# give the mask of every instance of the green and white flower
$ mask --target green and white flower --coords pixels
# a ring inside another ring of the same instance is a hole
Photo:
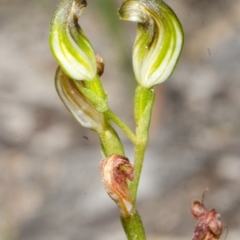
[[[154,85],[162,82],[169,78],[175,67],[182,49],[183,43],[183,32],[181,24],[172,9],[160,0],[126,0],[119,10],[120,19],[138,22],[137,33],[133,49],[133,67],[136,79],[141,86],[148,88],[150,88]]]
[[[88,39],[87,39],[77,21],[84,11],[87,5],[86,0],[62,0],[57,7],[55,11],[51,22],[49,40],[50,47],[53,55],[58,63],[61,67],[65,74],[72,79],[77,80],[92,80],[97,74],[97,65],[94,51]]]

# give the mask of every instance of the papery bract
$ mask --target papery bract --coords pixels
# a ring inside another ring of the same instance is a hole
[[[99,167],[102,175],[102,182],[106,191],[111,198],[115,201],[119,208],[120,214],[126,217],[131,215],[134,211],[134,209],[131,198],[127,183],[126,184],[126,179],[133,180],[134,175],[133,174],[133,167],[127,158],[124,156],[113,154],[101,160]]]

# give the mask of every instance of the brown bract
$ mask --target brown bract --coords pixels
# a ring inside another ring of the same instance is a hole
[[[207,210],[203,203],[204,201],[204,197],[206,190],[203,194],[201,202],[197,200],[196,200],[192,202],[191,211],[193,215],[198,221],[194,231],[194,234],[192,240],[218,240],[220,237],[222,233],[222,224],[220,220],[220,214],[217,213],[215,209]]]
[[[119,208],[120,214],[126,217],[131,215],[133,212],[133,207],[129,189],[127,184],[126,179],[128,179],[132,181],[134,177],[133,172],[133,167],[129,161],[125,156],[117,155],[113,154],[101,160],[99,167],[102,175],[102,182],[104,187],[108,194],[117,204]]]
[[[100,55],[96,54],[95,57],[96,55],[97,69],[97,73],[99,77],[103,74],[104,70],[104,62],[102,58],[101,59]]]

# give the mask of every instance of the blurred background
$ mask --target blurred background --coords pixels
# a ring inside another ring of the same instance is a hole
[[[119,221],[117,208],[107,195],[102,186],[98,165],[101,158],[98,139],[95,133],[83,128],[77,124],[64,107],[56,93],[53,80],[57,65],[50,53],[48,43],[48,31],[51,17],[58,0],[0,0],[0,240],[126,240]],[[240,62],[240,0],[217,1],[209,0],[186,0],[182,1],[166,0],[176,13],[182,23],[185,34],[184,48],[175,72],[168,81],[155,87],[156,96],[150,133],[150,138],[140,184],[138,203],[138,210],[142,217],[148,240],[174,240],[191,239],[196,222],[191,215],[190,210],[191,200],[200,199],[204,190],[209,187],[205,200],[206,208],[215,208],[221,214],[224,227],[223,239],[239,240],[240,236]],[[135,82],[131,67],[131,51],[136,27],[134,23],[119,21],[117,11],[123,1],[117,0],[88,0],[88,7],[80,21],[82,27],[95,49],[105,61],[105,72],[101,79],[109,97],[109,106],[134,128],[132,110],[132,99],[135,86]],[[129,141],[120,133],[126,148],[127,156],[132,160],[133,148]]]

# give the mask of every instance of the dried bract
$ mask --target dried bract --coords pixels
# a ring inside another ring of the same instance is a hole
[[[97,69],[97,73],[99,77],[103,74],[104,70],[104,62],[102,58],[101,59],[100,55],[96,54]]]
[[[129,190],[126,180],[127,179],[132,181],[134,177],[133,172],[133,167],[129,161],[125,156],[117,155],[113,154],[106,158],[102,159],[99,166],[102,176],[102,182],[105,189],[110,197],[115,201],[119,208],[120,214],[125,217],[130,216],[134,210]]]
[[[206,191],[205,190],[202,197],[202,201],[195,200],[192,202],[191,211],[193,215],[198,221],[194,231],[194,234],[192,240],[218,240],[220,237],[222,233],[222,224],[220,220],[220,214],[217,213],[215,209],[207,210],[205,206],[204,205],[204,196]]]

